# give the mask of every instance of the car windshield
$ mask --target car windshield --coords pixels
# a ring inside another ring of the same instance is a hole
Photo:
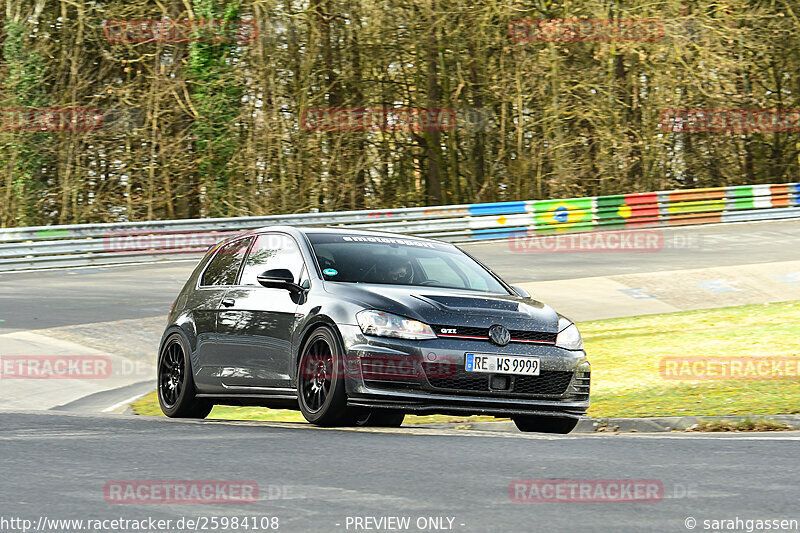
[[[308,236],[325,280],[352,283],[368,283],[453,288],[503,294],[509,294],[502,284],[478,263],[454,246],[409,238],[327,233],[312,233]]]

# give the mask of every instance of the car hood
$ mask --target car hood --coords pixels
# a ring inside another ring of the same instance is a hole
[[[333,282],[327,281],[324,289],[340,299],[349,301],[364,308],[389,312],[434,325],[485,327],[500,323],[509,329],[555,333],[558,329],[559,315],[550,307],[536,300],[509,295],[502,295],[463,290],[418,286],[405,286],[374,284]]]

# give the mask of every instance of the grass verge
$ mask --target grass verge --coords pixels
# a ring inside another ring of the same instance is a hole
[[[800,353],[800,301],[794,301],[622,318],[579,323],[592,367],[592,406],[588,414],[594,417],[621,417],[715,415],[760,415],[800,413],[800,388],[797,377],[765,380],[692,381],[664,379],[659,372],[659,361],[665,357],[690,357],[727,356],[761,358],[768,357],[797,357]],[[221,419],[303,422],[302,416],[296,411],[246,407],[216,406],[209,417]],[[464,417],[429,415],[406,417],[406,424],[433,423],[457,423],[496,420],[486,416]],[[133,411],[139,415],[162,416],[154,392],[132,404]]]
[[[751,305],[596,321],[580,324],[592,366],[592,405],[589,416],[600,417],[763,415],[800,413],[800,390],[798,378],[721,380],[681,380],[665,379],[659,371],[659,361],[666,357],[744,357],[758,359],[773,357],[798,357],[800,353],[800,301]]]

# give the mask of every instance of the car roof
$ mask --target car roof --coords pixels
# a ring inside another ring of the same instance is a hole
[[[313,233],[318,233],[339,234],[384,237],[403,239],[411,239],[430,242],[438,244],[452,244],[445,241],[410,235],[369,230],[364,230],[342,227],[325,227],[303,226],[291,226],[282,225],[278,226],[270,226],[259,228],[252,231],[255,233],[259,233],[271,231],[278,231],[292,233],[300,233],[304,234]]]

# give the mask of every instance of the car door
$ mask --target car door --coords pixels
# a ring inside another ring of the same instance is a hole
[[[270,269],[284,268],[292,272],[295,283],[300,283],[304,267],[304,261],[296,241],[289,235],[277,233],[259,234],[243,265],[240,281],[226,292],[223,303],[226,307],[220,311],[217,327],[228,363],[237,370],[223,377],[223,385],[230,389],[258,388],[281,389],[290,389],[290,372],[293,367],[291,340],[296,318],[297,300],[288,290],[262,287],[256,277]]]
[[[248,248],[253,240],[252,236],[232,241],[221,246],[209,262],[198,281],[197,288],[190,297],[187,307],[192,309],[197,338],[197,347],[195,351],[195,357],[192,362],[195,375],[195,382],[198,389],[204,392],[219,392],[223,390],[221,379],[222,374],[232,372],[220,347],[217,325],[218,317],[226,293],[235,284]]]

